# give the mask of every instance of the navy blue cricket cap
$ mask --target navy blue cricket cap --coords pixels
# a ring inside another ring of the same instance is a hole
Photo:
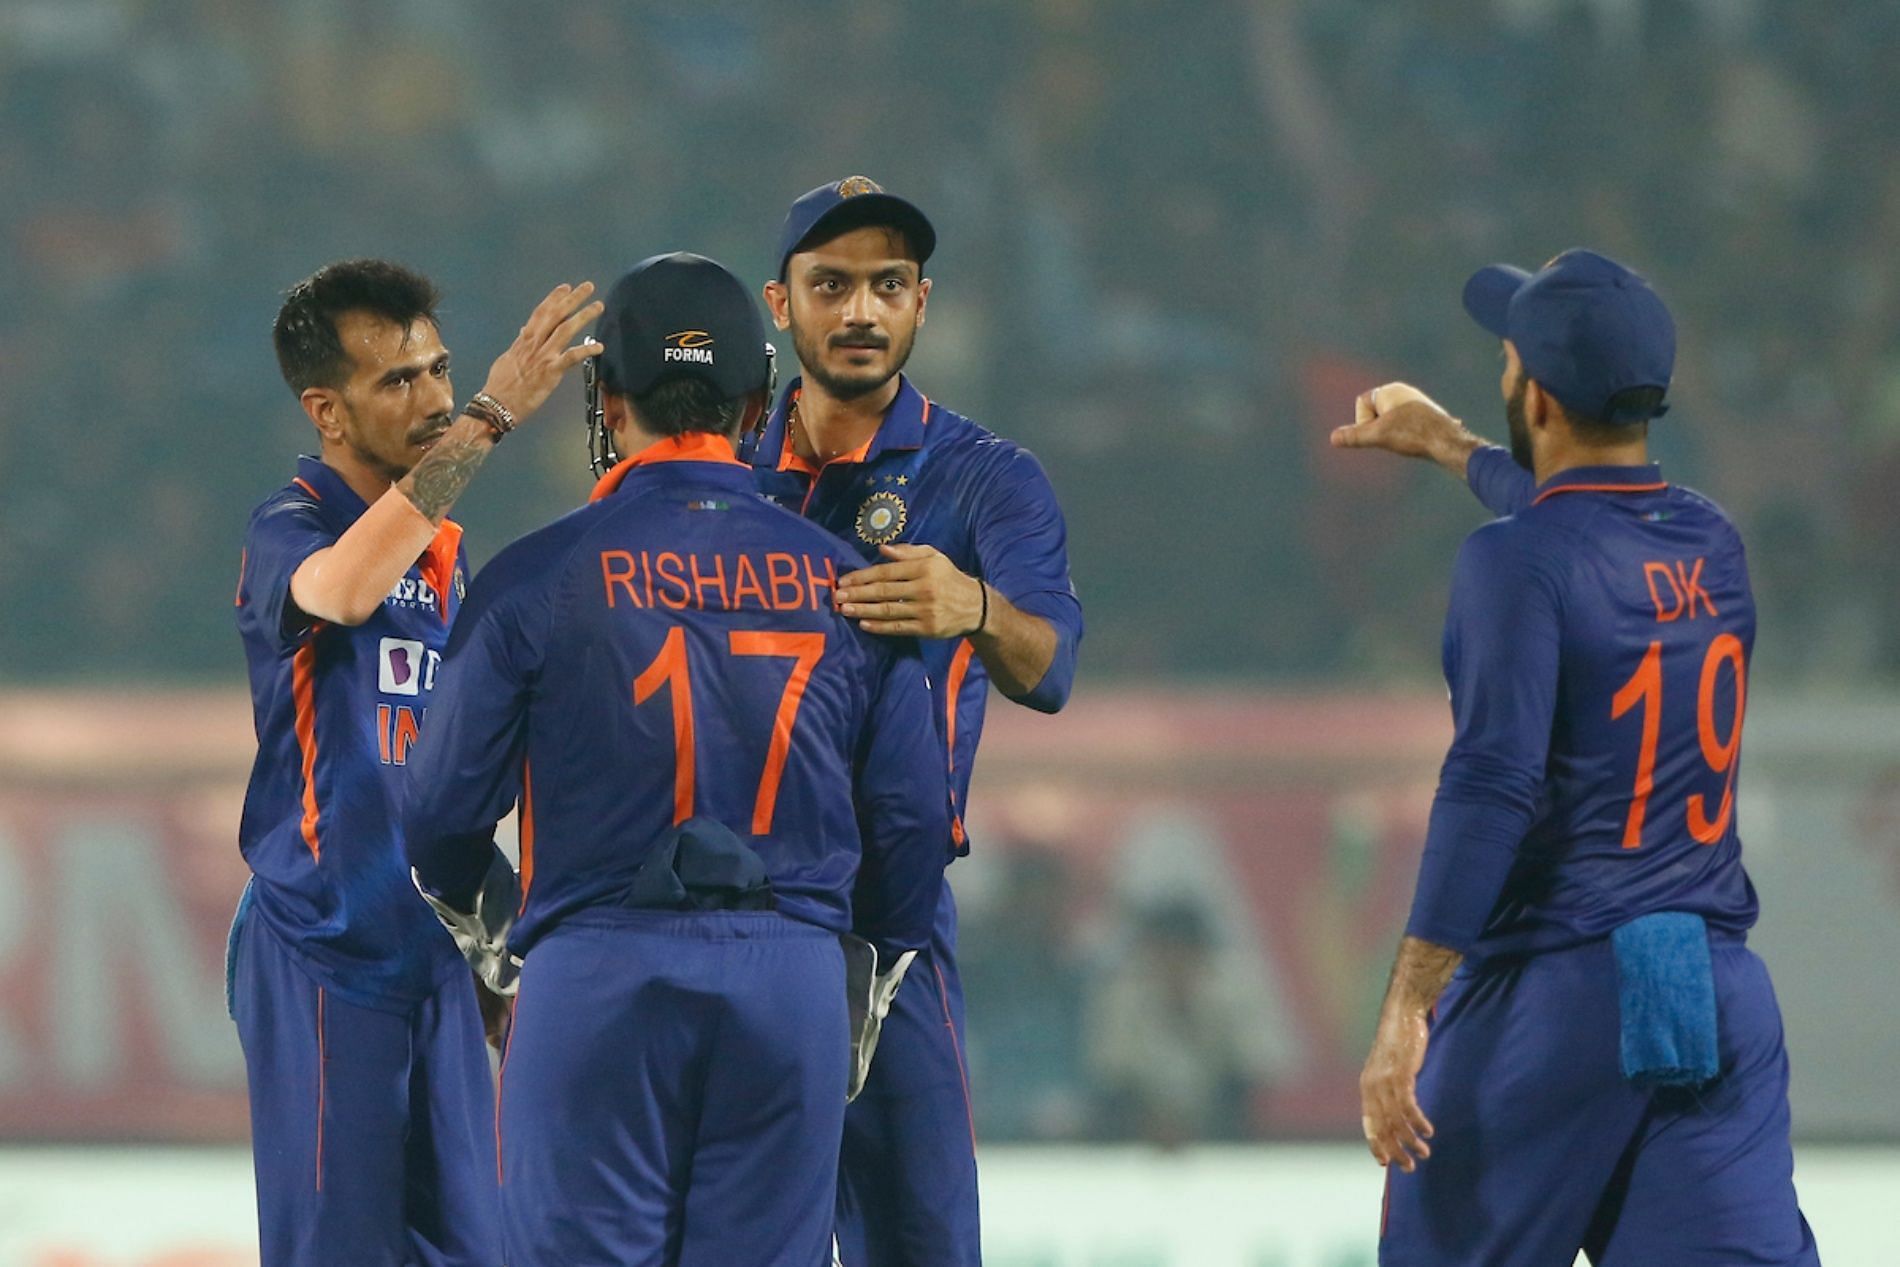
[[[1576,416],[1631,424],[1664,413],[1666,404],[1633,412],[1624,407],[1611,416],[1611,402],[1620,392],[1642,388],[1668,389],[1672,376],[1676,342],[1674,321],[1660,297],[1643,277],[1604,255],[1582,248],[1564,251],[1534,274],[1510,265],[1494,264],[1474,272],[1463,290],[1463,307],[1482,328],[1514,344],[1525,372]]]
[[[901,230],[917,253],[919,267],[930,258],[936,244],[936,231],[922,211],[905,199],[885,192],[880,185],[864,176],[853,176],[812,189],[793,203],[784,221],[779,242],[780,274],[783,279],[790,257],[800,250],[868,225],[886,226]]]
[[[651,256],[618,280],[608,293],[596,337],[604,348],[600,355],[602,384],[610,391],[638,397],[669,378],[690,377],[706,381],[727,401],[766,387],[771,372],[763,319],[748,287],[715,260],[684,252]]]

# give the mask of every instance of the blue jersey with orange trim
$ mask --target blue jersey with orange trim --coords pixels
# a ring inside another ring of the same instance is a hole
[[[854,883],[858,886],[858,931],[887,947],[927,945],[951,829],[948,787],[930,716],[927,681],[915,642],[867,636],[833,608],[833,585],[855,558],[830,536],[767,502],[724,438],[692,435],[658,443],[608,472],[589,505],[508,546],[476,579],[444,660],[429,743],[418,756],[406,816],[411,860],[428,888],[464,906],[481,881],[496,820],[520,802],[523,907],[509,944],[520,955],[568,915],[624,900],[636,871],[670,827],[696,815],[722,821],[764,861],[780,913],[839,932],[852,928]]]
[[[294,480],[255,509],[248,528],[237,597],[237,621],[248,663],[258,749],[241,818],[240,847],[255,876],[253,899],[256,915],[298,955],[318,982],[353,1003],[399,1011],[421,1000],[462,963],[451,942],[413,890],[402,855],[399,817],[404,768],[419,737],[464,584],[460,526],[446,521],[431,545],[364,625],[347,627],[310,621],[290,600],[290,578],[306,557],[335,543],[368,507],[339,474],[317,459],[304,457]]]
[[[1070,577],[1063,516],[1048,478],[1032,453],[925,398],[905,377],[877,432],[865,445],[818,468],[800,458],[786,440],[788,414],[802,384],[794,379],[761,431],[747,438],[740,455],[753,463],[762,489],[773,501],[814,521],[857,549],[867,565],[884,562],[878,547],[892,542],[934,546],[964,573],[979,577],[1016,607],[1051,622],[1059,638],[1054,658],[1043,679],[1018,701],[1042,712],[1058,712],[1070,695],[1083,624],[1081,607]],[[988,673],[967,639],[933,639],[921,644],[938,701],[936,724],[945,749],[959,815],[965,802],[988,699]],[[955,828],[960,852],[965,848],[960,819]]]
[[[1721,508],[1693,491],[1664,483],[1657,466],[1572,468],[1535,489],[1500,449],[1473,454],[1470,487],[1505,516],[1479,529],[1463,544],[1455,567],[1443,649],[1457,732],[1442,771],[1408,932],[1478,958],[1555,949],[1600,937],[1638,916],[1661,911],[1696,912],[1716,928],[1740,936],[1756,919],[1757,900],[1741,861],[1736,812],[1739,759],[1755,614],[1742,541]]]

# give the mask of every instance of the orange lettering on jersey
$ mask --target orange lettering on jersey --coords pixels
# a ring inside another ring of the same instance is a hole
[[[1691,619],[1696,618],[1696,606],[1699,601],[1711,616],[1719,616],[1719,612],[1713,603],[1708,593],[1701,584],[1700,579],[1705,563],[1703,558],[1699,557],[1694,560],[1693,569],[1686,569],[1683,562],[1677,561],[1675,568],[1680,590],[1686,601],[1686,615]]]
[[[834,561],[828,558],[824,560],[824,575],[820,576],[814,573],[811,556],[804,556],[804,569],[812,610],[821,610],[829,604],[820,604],[820,589],[827,591],[827,596],[835,590],[836,578],[836,570]]]
[[[391,708],[386,704],[378,704],[377,709],[377,727],[381,762],[386,765],[392,763],[390,725]]]
[[[610,608],[616,607],[615,586],[620,586],[635,607],[643,606],[632,582],[636,574],[635,560],[630,552],[621,550],[609,550],[601,552],[600,559],[607,604]]]
[[[684,561],[678,553],[662,552],[657,558],[654,569],[663,585],[673,586],[677,591],[677,600],[668,596],[664,591],[659,594],[659,600],[663,605],[677,610],[685,608],[691,600],[691,591],[688,586],[684,570]],[[672,566],[670,574],[667,566],[670,559]]]
[[[687,556],[692,579],[695,606],[702,610],[706,610],[705,591],[709,582],[719,598],[718,610],[731,610],[733,605],[728,598],[725,566],[722,556],[713,556],[714,569],[710,576],[702,575],[700,568],[700,557],[695,553]]]
[[[397,707],[394,733],[392,758],[393,764],[400,766],[405,764],[410,747],[419,739],[419,725],[417,717],[410,707],[405,705]]]
[[[1648,589],[1656,608],[1656,616],[1659,622],[1671,622],[1682,616],[1686,605],[1684,593],[1675,573],[1668,564],[1660,562],[1646,562],[1643,567]],[[1666,602],[1656,583],[1659,575],[1668,588],[1670,601]]]
[[[771,605],[774,610],[794,610],[800,607],[805,596],[805,590],[799,579],[797,560],[791,554],[770,551],[765,557],[768,579],[771,586]]]
[[[748,593],[753,594],[760,609],[771,610],[756,569],[748,555],[742,553],[736,556],[735,577],[732,605],[734,609],[742,608]]]

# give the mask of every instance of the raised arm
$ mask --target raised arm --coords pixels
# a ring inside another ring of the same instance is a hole
[[[1330,438],[1333,447],[1381,449],[1398,455],[1430,460],[1459,480],[1496,516],[1512,515],[1528,506],[1535,492],[1535,480],[1513,460],[1509,452],[1478,437],[1429,397],[1408,384],[1396,381],[1361,394],[1355,401],[1355,422],[1335,429]]]
[[[504,433],[478,413],[463,412],[415,467],[376,501],[332,545],[308,555],[290,578],[290,597],[297,611],[309,619],[344,625],[361,625],[376,612],[390,591],[431,542],[445,516]],[[520,421],[540,408],[566,371],[600,349],[591,339],[572,344],[581,327],[598,316],[602,305],[586,303],[594,288],[590,281],[577,287],[559,286],[538,305],[512,345],[494,362],[482,391]]]

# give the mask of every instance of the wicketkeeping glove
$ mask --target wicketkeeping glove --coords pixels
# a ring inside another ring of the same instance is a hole
[[[851,1067],[846,1100],[851,1103],[863,1090],[881,1033],[882,1024],[888,1013],[895,995],[918,952],[912,949],[899,955],[880,973],[878,950],[869,942],[849,934],[840,934],[846,958],[846,983],[851,1039]]]
[[[522,960],[508,952],[507,941],[521,902],[519,880],[512,864],[499,848],[495,848],[481,887],[476,893],[473,912],[460,912],[424,887],[420,878],[412,866],[412,882],[451,935],[456,946],[481,981],[497,995],[514,995]]]

